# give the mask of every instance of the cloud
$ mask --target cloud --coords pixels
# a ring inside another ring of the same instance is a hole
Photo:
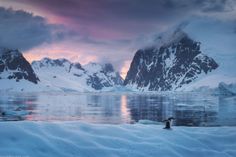
[[[203,16],[210,16],[221,17],[214,14],[218,13],[233,12],[235,9],[235,5],[236,1],[232,0],[149,0],[145,1],[141,0],[130,1],[124,0],[88,0],[84,1],[72,0],[42,0],[38,1],[26,0],[10,0],[8,2],[23,3],[46,13],[59,17],[59,23],[60,22],[69,27],[73,27],[77,31],[79,31],[81,36],[90,36],[89,39],[95,38],[103,40],[103,39],[114,40],[128,40],[142,34],[146,34],[156,30],[163,31],[168,27],[176,24],[189,18],[189,17],[201,14]],[[232,13],[231,17],[234,18]]]
[[[235,4],[233,0],[212,0],[210,1],[204,1],[203,3],[202,10],[205,12],[226,12],[233,11],[234,9],[234,4]]]
[[[39,45],[45,42],[50,42],[54,40],[62,40],[64,37],[63,32],[59,31],[61,29],[59,25],[55,25],[49,24],[47,22],[44,18],[39,16],[35,16],[31,13],[21,10],[14,10],[10,8],[8,9],[1,7],[0,8],[0,47],[4,47],[23,50],[27,50],[34,47]]]
[[[218,45],[222,45],[225,43],[219,41],[222,35],[226,41],[230,35],[227,31],[234,35],[235,27],[231,27],[231,21],[236,20],[235,13],[236,0],[144,0],[83,0],[24,0],[7,0],[9,1],[0,0],[0,1],[5,2],[5,6],[11,6],[16,8],[21,6],[21,9],[29,10],[48,19],[48,21],[58,24],[63,24],[65,28],[58,28],[53,25],[50,25],[43,19],[45,27],[43,32],[48,32],[48,36],[42,34],[41,42],[54,43],[59,56],[59,53],[66,57],[70,54],[70,56],[76,58],[76,54],[83,57],[90,56],[97,56],[92,58],[96,58],[96,61],[110,61],[118,68],[122,68],[123,61],[131,60],[136,50],[150,43],[156,38],[155,34],[160,34],[178,26],[182,28],[192,30],[197,35],[201,35],[205,40],[209,41],[213,45],[213,41]],[[206,23],[203,21],[209,21],[217,19],[217,22]],[[60,46],[55,43],[55,39],[61,41]],[[201,18],[206,18],[196,22],[192,21]],[[50,52],[50,49],[46,46],[44,50]],[[40,51],[29,51],[35,54]],[[221,32],[217,38],[212,38]],[[231,42],[227,42],[227,45],[232,45]],[[43,49],[39,45],[38,50]],[[57,30],[54,34],[52,30]],[[225,53],[230,51],[223,51]],[[67,53],[69,51],[72,53]]]

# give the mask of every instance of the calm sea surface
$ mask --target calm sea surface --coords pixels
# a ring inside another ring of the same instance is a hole
[[[215,96],[210,94],[194,93],[150,94],[123,94],[101,93],[82,93],[46,93],[24,94],[1,93],[0,100],[0,121],[19,121],[23,120],[34,121],[82,121],[94,123],[115,124],[145,122],[154,121],[160,123],[167,118],[173,116],[175,119],[173,124],[179,126],[236,126],[236,97],[229,97]]]

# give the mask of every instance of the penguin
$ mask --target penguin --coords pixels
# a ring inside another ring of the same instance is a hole
[[[163,121],[164,123],[165,121],[165,127],[162,129],[171,129],[171,123],[173,119],[174,121],[174,118],[173,117],[169,117],[169,118]]]

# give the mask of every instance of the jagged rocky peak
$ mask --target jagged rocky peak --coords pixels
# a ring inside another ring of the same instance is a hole
[[[33,69],[36,70],[43,68],[43,69],[48,68],[59,68],[57,67],[65,69],[68,73],[73,65],[70,61],[64,58],[57,59],[53,59],[45,57],[45,58],[42,59],[38,61],[33,61],[32,64]]]
[[[10,58],[15,57],[23,55],[17,50],[10,49],[6,48],[2,48],[1,46],[0,51],[0,56],[3,57],[12,57]]]
[[[211,58],[205,55],[201,51],[200,46],[200,42],[195,41],[190,38],[187,34],[182,31],[175,31],[169,38],[165,38],[165,40],[159,39],[166,42],[161,45],[159,41],[158,44],[147,48],[138,50],[135,55],[133,59],[129,70],[125,79],[124,84],[137,88],[141,90],[158,91],[163,91],[176,90],[192,82],[199,77],[199,75],[203,73],[207,74],[218,67],[218,64]]]
[[[82,66],[78,61],[77,63],[75,63],[73,64],[76,69],[84,70]]]
[[[0,48],[0,79],[13,79],[17,81],[23,80],[21,79],[27,80],[36,84],[38,83],[39,79],[36,75],[29,62],[26,60],[22,54],[22,53],[17,50],[13,50],[5,48]]]
[[[41,67],[56,66],[64,66],[70,64],[68,65],[73,64],[68,60],[63,58],[57,59],[53,59],[45,57],[45,58],[42,59],[38,61],[34,61],[33,60],[32,65]]]
[[[105,63],[103,66],[104,71],[107,72],[114,72],[114,68],[112,64],[110,63]]]
[[[115,70],[112,64],[110,63],[105,63],[103,66],[103,71],[107,74],[111,73],[110,74],[111,78],[114,82],[116,85],[123,85],[123,78],[121,77],[119,72],[115,71]]]

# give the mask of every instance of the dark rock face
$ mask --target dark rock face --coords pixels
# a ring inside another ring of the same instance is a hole
[[[107,64],[104,64],[103,69],[105,75],[109,76],[109,77],[115,85],[123,85],[123,80],[118,71],[117,73],[114,69],[113,65],[109,63],[105,63]]]
[[[105,81],[103,81],[103,79],[99,77],[95,74],[96,75],[89,76],[89,79],[87,79],[87,84],[91,86],[93,88],[97,90],[100,90],[104,87],[109,87],[113,85],[109,84],[109,82]]]
[[[114,81],[114,83],[117,85],[123,85],[123,81],[124,82],[122,77],[120,76],[119,72],[115,72],[115,76],[110,78]]]
[[[113,68],[112,64],[108,63],[106,63],[103,67],[105,73],[114,72],[114,68]]]
[[[0,77],[3,79],[14,79],[17,81],[24,79],[34,83],[37,84],[39,80],[39,79],[34,72],[30,64],[29,63],[18,50],[2,49],[0,49]]]
[[[44,58],[40,61],[33,61],[32,64],[33,68],[37,68],[36,69],[44,67],[57,67],[55,66],[62,67],[66,67],[67,69],[69,72],[70,70],[73,65],[69,60],[63,58],[61,59],[56,59]],[[69,66],[67,67],[65,66]]]
[[[186,34],[182,34],[181,38],[173,42],[171,42],[160,47],[161,48],[152,47],[145,49],[138,50],[135,55],[132,62],[123,85],[133,85],[137,88],[141,90],[158,91],[164,91],[175,90],[182,87],[184,85],[190,83],[197,78],[199,74],[203,73],[207,74],[218,67],[218,64],[211,58],[203,54],[200,49],[200,43],[196,42],[189,38]]]
[[[81,67],[83,66],[79,63],[74,63],[74,66],[78,69],[85,70]]]

